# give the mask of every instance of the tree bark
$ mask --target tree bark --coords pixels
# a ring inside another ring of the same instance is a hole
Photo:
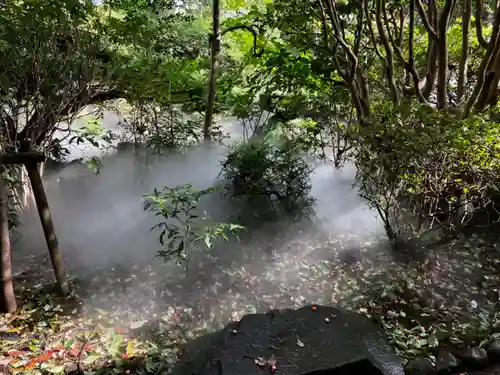
[[[7,182],[0,179],[0,235],[1,247],[0,270],[0,285],[1,289],[0,294],[0,312],[5,313],[12,313],[17,309],[17,305],[13,287],[11,258],[10,237],[8,221],[8,194],[9,190]]]
[[[461,102],[465,92],[465,87],[467,72],[467,66],[469,50],[469,33],[471,17],[472,7],[472,0],[466,0],[463,6],[462,17],[462,51],[460,61],[458,83],[457,96],[458,102]]]
[[[70,293],[69,283],[66,274],[61,252],[59,246],[54,227],[47,198],[45,193],[41,176],[36,164],[32,163],[26,165],[26,167],[31,184],[38,211],[52,264],[59,291],[62,296],[66,296]]]
[[[448,107],[447,85],[449,70],[448,69],[448,51],[447,34],[450,18],[455,6],[455,0],[446,0],[440,15],[438,26],[438,33],[439,38],[437,43],[438,47],[438,72],[437,95],[438,108],[441,109]]]
[[[212,15],[213,21],[212,30],[212,34],[210,38],[211,54],[211,58],[207,100],[207,106],[205,114],[204,131],[204,139],[208,141],[211,137],[211,132],[215,102],[217,83],[218,57],[219,56],[221,39],[220,30],[220,0],[212,0]]]
[[[392,99],[394,103],[398,105],[400,104],[400,100],[394,76],[394,63],[393,52],[390,45],[382,20],[385,15],[386,18],[386,10],[385,1],[381,0],[376,0],[376,22],[378,33],[385,51],[386,61],[386,69],[385,76],[389,87],[389,91]]]
[[[427,100],[429,99],[434,90],[437,71],[437,63],[438,49],[437,44],[438,38],[435,30],[437,29],[437,14],[436,5],[434,0],[429,0],[427,13],[426,13],[420,0],[416,0],[415,4],[422,20],[426,26],[428,37],[428,41],[426,65],[425,81],[421,89],[423,97]]]
[[[476,111],[482,111],[486,106],[487,101],[492,97],[488,98],[488,94],[491,95],[496,92],[498,85],[498,77],[495,77],[496,73],[494,69],[490,69],[499,63],[495,64],[495,58],[499,52],[500,46],[500,9],[496,9],[492,33],[485,55],[483,57],[477,73],[477,81],[473,91],[466,104],[462,115],[465,119],[469,115],[473,107],[474,107]],[[497,86],[491,85],[496,81]]]

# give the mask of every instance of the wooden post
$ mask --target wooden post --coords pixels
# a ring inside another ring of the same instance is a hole
[[[17,309],[17,305],[13,287],[12,273],[11,256],[10,238],[8,218],[8,196],[9,190],[8,183],[4,180],[0,178],[0,240],[1,246],[0,269],[0,312],[5,313],[12,313]]]
[[[44,189],[42,179],[36,164],[45,161],[45,154],[38,152],[20,152],[22,153],[5,154],[0,156],[0,164],[22,164],[26,167],[32,188],[37,208],[52,264],[59,291],[62,296],[67,296],[70,291],[69,283],[66,274],[61,252],[59,246],[54,227],[47,198]]]

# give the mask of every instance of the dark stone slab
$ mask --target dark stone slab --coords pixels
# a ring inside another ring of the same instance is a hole
[[[487,353],[490,360],[496,363],[500,363],[500,340],[496,340],[492,342],[491,342],[488,347],[487,349]]]
[[[400,375],[404,374],[401,360],[390,349],[383,334],[375,324],[362,316],[331,307],[317,306],[315,312],[310,305],[297,310],[274,310],[266,314],[253,314],[244,316],[239,322],[232,322],[222,330],[192,341],[186,345],[174,374],[181,375],[260,375],[271,372],[270,366],[259,367],[255,362],[257,358],[269,359],[272,355],[276,360],[276,371],[281,375],[335,375],[339,374],[390,375]]]
[[[464,350],[460,355],[463,362],[466,366],[472,369],[478,370],[487,368],[489,364],[489,360],[487,352],[484,348],[478,347],[469,347]]]
[[[405,368],[405,375],[434,375],[438,373],[431,361],[427,358],[419,358],[409,362]]]
[[[442,349],[438,351],[436,359],[436,368],[437,372],[441,375],[450,374],[454,373],[459,368],[460,364],[458,360],[451,352]]]

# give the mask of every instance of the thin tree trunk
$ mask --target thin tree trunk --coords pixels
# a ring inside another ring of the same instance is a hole
[[[44,189],[42,179],[36,164],[26,165],[27,172],[32,186],[33,192],[47,245],[60,294],[63,296],[67,296],[70,291],[61,252],[59,246],[54,227],[47,198]]]
[[[0,270],[0,285],[1,289],[0,294],[0,312],[5,313],[12,313],[17,309],[17,305],[13,287],[12,273],[10,240],[8,218],[8,196],[9,190],[7,182],[0,179],[0,237],[1,247]]]
[[[472,0],[466,0],[463,6],[462,19],[462,51],[460,61],[459,71],[458,84],[457,96],[458,102],[461,102],[465,91],[465,87],[467,72],[467,66],[469,50],[469,34],[471,17],[472,7]]]
[[[428,41],[426,65],[425,81],[421,90],[424,98],[428,100],[434,90],[437,71],[437,57],[438,55],[437,38],[431,30],[428,30]],[[437,17],[435,4],[434,0],[430,0],[427,13],[423,8],[419,7],[421,4],[420,0],[416,0],[417,8],[423,19],[425,18],[429,24],[430,28],[433,30],[437,29]]]
[[[213,23],[212,34],[210,39],[211,53],[211,59],[208,88],[207,105],[205,114],[204,131],[204,139],[208,141],[211,137],[211,132],[215,102],[217,82],[218,58],[220,50],[221,35],[220,34],[220,0],[212,0],[212,13]]]
[[[438,45],[438,72],[437,95],[438,108],[441,109],[448,107],[447,85],[448,79],[448,51],[447,34],[450,18],[455,6],[455,0],[446,0],[439,19],[438,28],[439,37],[437,45]]]
[[[469,114],[474,106],[476,111],[482,111],[486,106],[487,95],[484,94],[487,91],[491,92],[493,79],[495,77],[495,73],[490,70],[494,63],[494,58],[498,53],[500,46],[500,10],[496,10],[494,20],[492,34],[489,41],[485,55],[483,57],[477,73],[477,81],[473,91],[466,104],[464,109],[463,116],[465,119]],[[498,88],[494,86],[495,90]]]

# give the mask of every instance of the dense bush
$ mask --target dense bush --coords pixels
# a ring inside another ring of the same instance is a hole
[[[238,143],[232,147],[226,159],[222,164],[221,176],[225,181],[225,193],[229,196],[250,204],[253,210],[261,214],[270,212],[291,215],[301,215],[308,213],[314,201],[309,195],[311,188],[310,178],[313,168],[304,160],[296,143],[283,137],[279,130],[271,132],[263,137],[257,137],[245,142]]]
[[[386,103],[380,103],[375,107],[373,121],[368,128],[359,128],[357,134],[356,163],[358,168],[357,183],[360,193],[378,212],[384,223],[389,238],[395,243],[407,237],[418,237],[437,229],[448,234],[486,219],[488,225],[499,218],[495,205],[498,200],[498,184],[500,180],[500,147],[497,142],[500,132],[499,125],[485,118],[475,117],[464,120],[457,115],[415,105],[399,108]]]

